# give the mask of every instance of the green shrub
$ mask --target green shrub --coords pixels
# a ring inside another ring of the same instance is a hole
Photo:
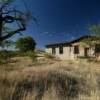
[[[10,51],[5,50],[1,51],[0,52],[0,64],[8,63],[12,57],[14,57],[18,55],[18,52],[14,51]]]
[[[27,37],[21,38],[19,38],[16,42],[16,47],[19,51],[23,52],[32,51],[35,49],[36,43],[34,39],[32,37],[28,36]]]
[[[13,56],[12,52],[6,51],[0,51],[0,59],[3,60],[7,60]]]

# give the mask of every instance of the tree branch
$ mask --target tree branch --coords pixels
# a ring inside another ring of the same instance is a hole
[[[22,28],[17,29],[14,31],[10,32],[6,35],[0,38],[0,41],[2,41],[6,39],[11,37],[17,33],[22,32],[20,31],[25,31],[27,29],[24,27]]]
[[[25,31],[26,30],[26,26],[24,21],[26,21],[22,18],[18,18],[10,16],[5,16],[4,19],[5,22],[6,20],[6,23],[13,23],[11,22],[16,21],[20,22],[20,24],[19,28],[13,31],[7,33],[7,35],[0,37],[0,41],[2,41],[6,39],[11,37],[17,33],[22,32],[20,31]],[[7,22],[7,20],[8,20],[8,21]]]

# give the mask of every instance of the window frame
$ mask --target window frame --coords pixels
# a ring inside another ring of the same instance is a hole
[[[100,53],[100,44],[95,44],[95,53]]]
[[[63,54],[64,53],[63,46],[60,46],[59,49],[59,54]]]
[[[54,47],[52,47],[52,54],[56,54],[56,48]]]
[[[75,45],[74,48],[74,54],[79,54],[79,45]]]

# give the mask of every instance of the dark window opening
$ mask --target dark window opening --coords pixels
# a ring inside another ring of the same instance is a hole
[[[89,48],[84,48],[84,54],[86,58],[88,56]]]
[[[62,54],[63,54],[63,46],[60,46],[59,49],[59,53]]]
[[[74,46],[74,54],[79,54],[79,46]]]
[[[100,53],[100,44],[96,44],[95,47],[95,53]]]
[[[56,54],[56,48],[52,48],[52,54]]]

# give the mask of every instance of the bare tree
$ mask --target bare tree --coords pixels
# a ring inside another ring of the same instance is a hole
[[[8,39],[9,38],[16,34],[26,30],[27,24],[28,20],[29,22],[30,17],[30,13],[28,12],[23,12],[18,10],[14,7],[13,6],[13,0],[2,0],[2,3],[0,0],[0,42],[1,42]],[[12,27],[9,25],[14,25]]]

